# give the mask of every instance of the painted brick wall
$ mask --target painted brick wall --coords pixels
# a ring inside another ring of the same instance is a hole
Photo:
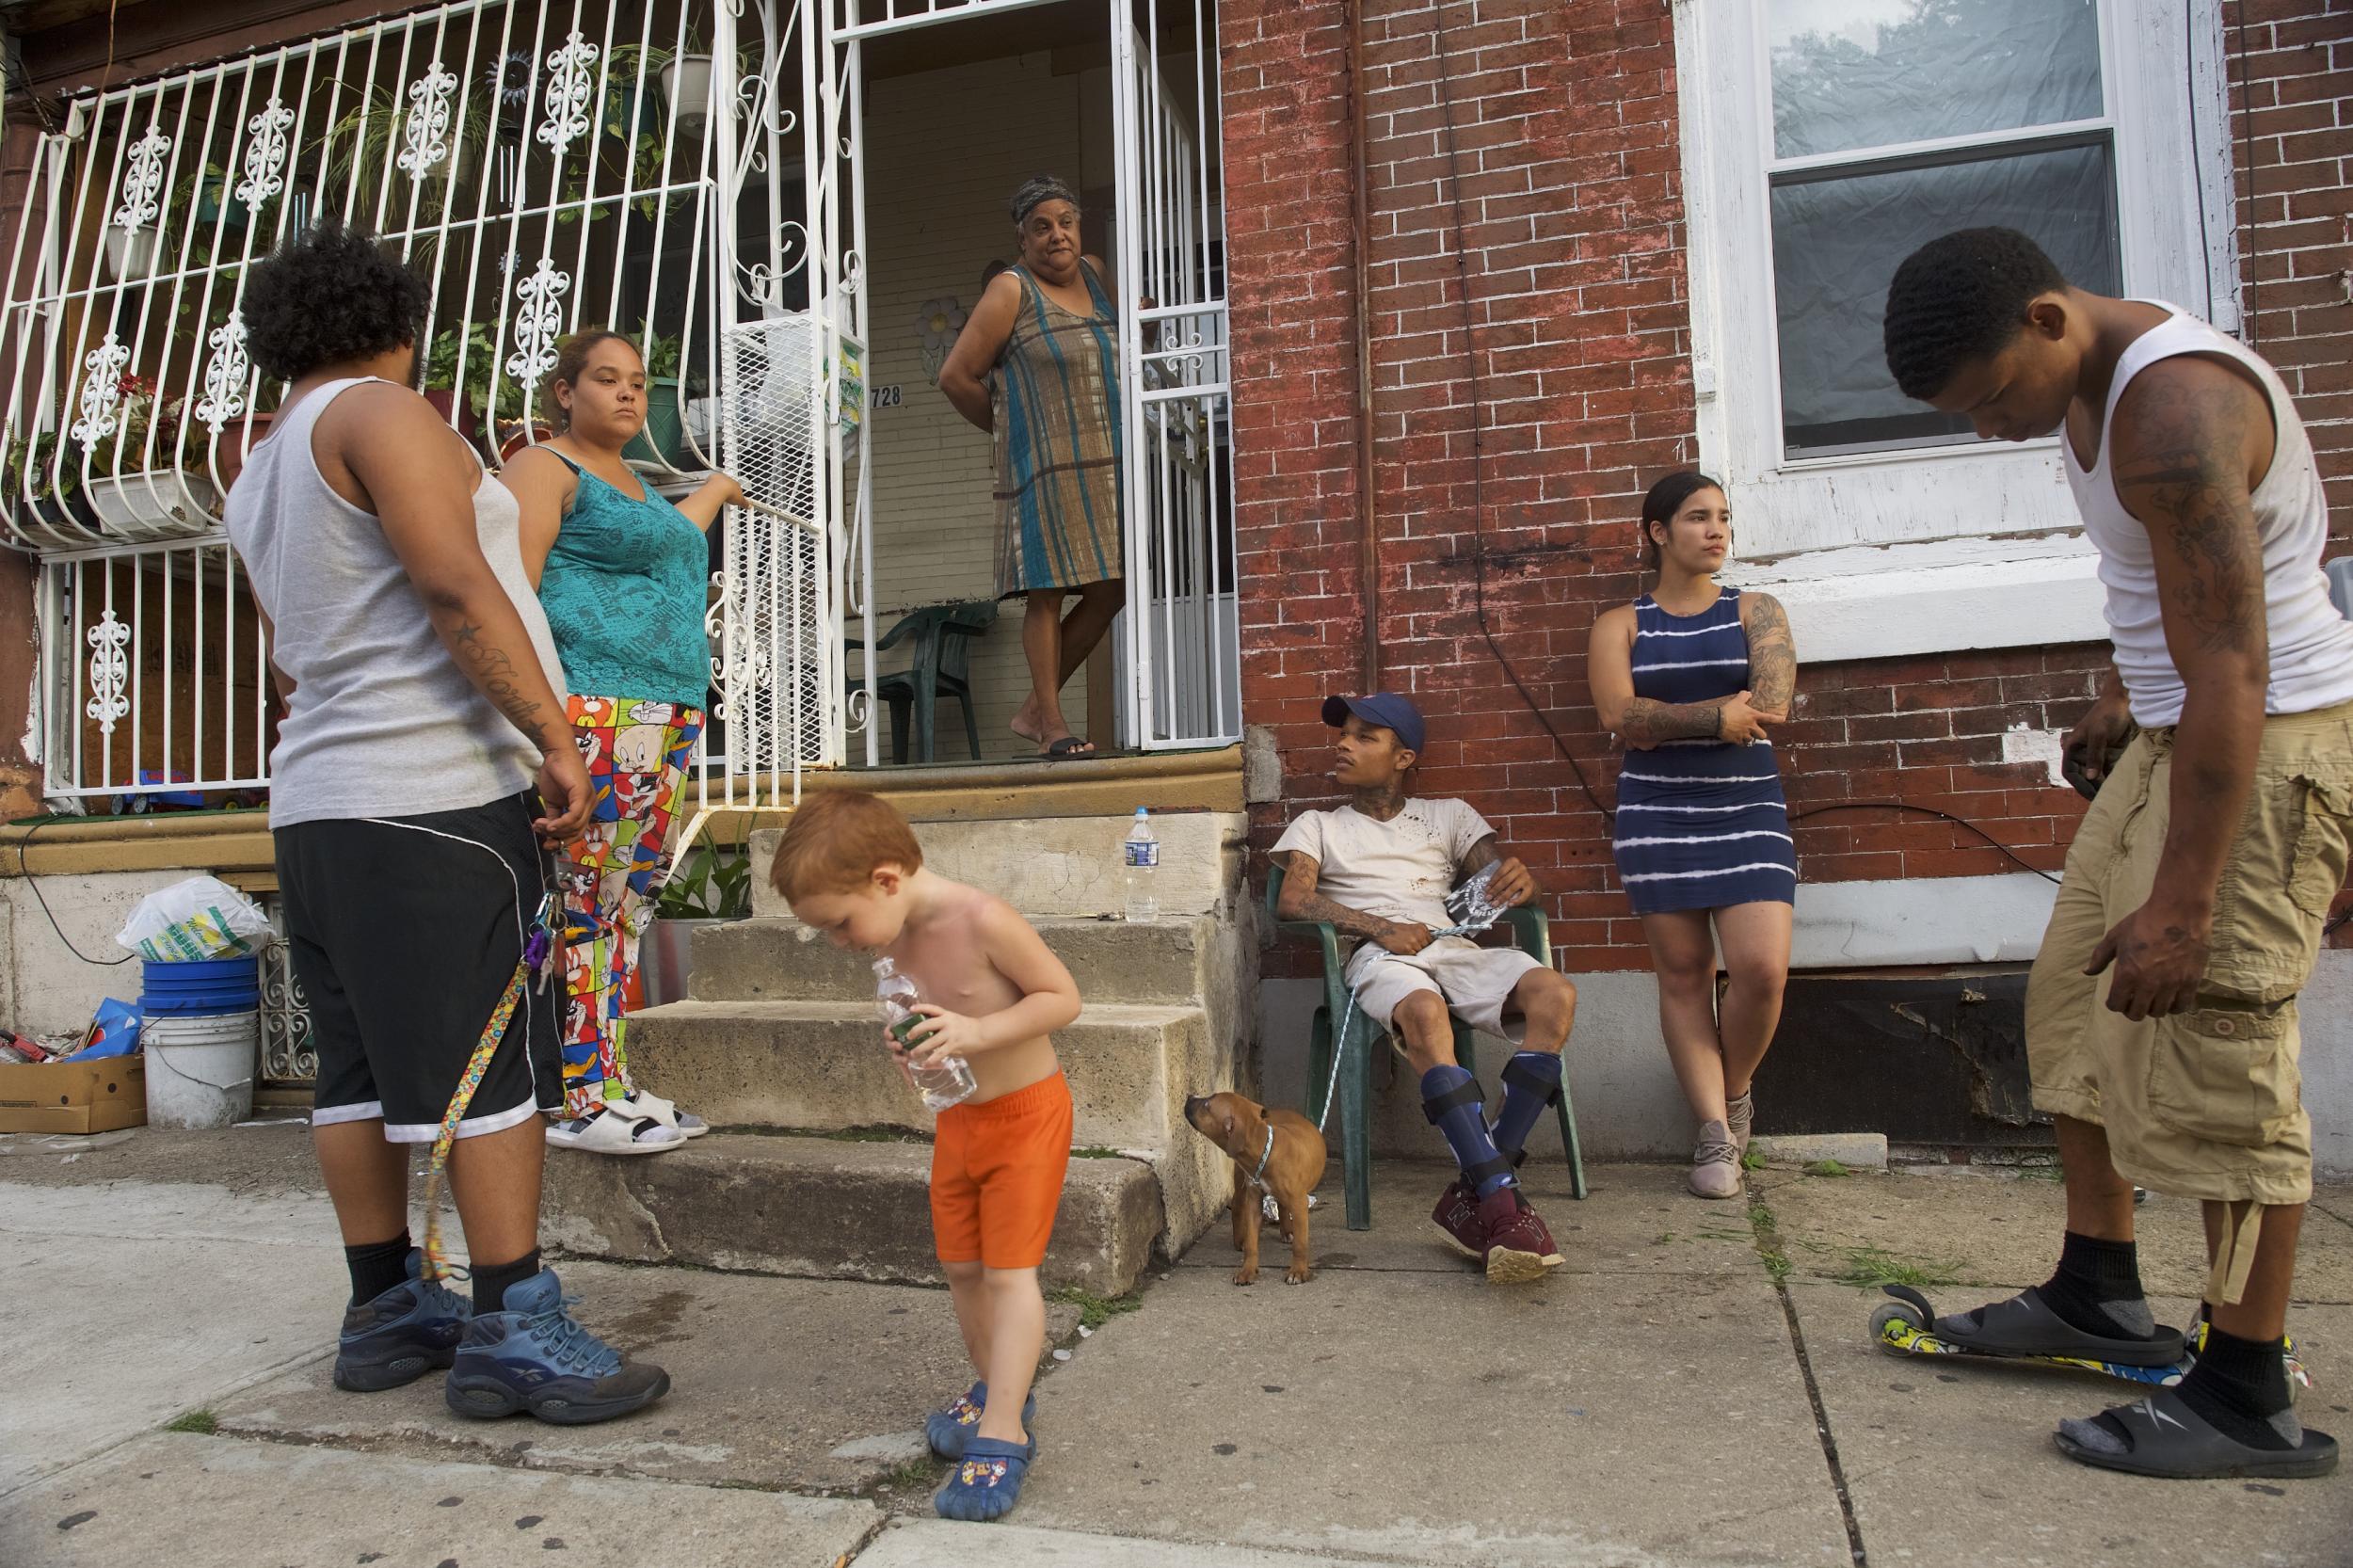
[[[2232,53],[2231,94],[2247,340],[2278,366],[2297,400],[2331,492],[2331,555],[2353,544],[2353,4],[2345,0],[2232,0],[2225,10],[2226,39]]]
[[[1646,481],[1694,456],[1671,13],[1661,0],[1368,1],[1371,279],[1383,683],[1415,693],[1434,723],[1420,789],[1472,799],[1545,882],[1565,969],[1639,967],[1647,957],[1612,871],[1602,813],[1617,764],[1591,710],[1582,663],[1593,615],[1636,592],[1634,516]],[[1282,757],[1282,801],[1255,808],[1254,842],[1263,850],[1293,810],[1334,803],[1320,697],[1354,679],[1361,626],[1346,37],[1338,0],[1228,0],[1223,10],[1246,719],[1271,730]],[[2059,865],[2083,804],[2029,748],[2074,721],[2094,692],[2106,649],[2078,646],[1808,666],[1783,748],[1803,876],[1810,881],[1980,874]],[[2249,0],[2246,53],[2231,63],[2252,72],[2258,224],[2242,234],[2258,344],[2288,371],[2332,479],[2353,454],[2345,159],[2353,153],[2353,6],[2340,0]],[[1460,194],[1485,462],[1473,464],[1474,408],[1452,235]],[[1487,630],[1568,745],[1590,795],[1489,651]],[[2017,852],[2016,862],[1966,829],[1917,812],[1826,808],[1891,800],[1963,818]],[[1460,169],[1448,157],[1433,27],[1442,15]],[[1487,631],[1477,614],[1473,509],[1485,529]]]

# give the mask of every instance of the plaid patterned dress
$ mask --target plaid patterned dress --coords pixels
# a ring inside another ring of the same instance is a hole
[[[999,598],[1118,578],[1122,573],[1120,476],[1122,452],[1116,311],[1095,269],[1080,264],[1095,311],[1081,317],[1048,297],[1025,267],[1011,268],[1023,286],[1024,305],[992,376],[997,514],[996,588]]]

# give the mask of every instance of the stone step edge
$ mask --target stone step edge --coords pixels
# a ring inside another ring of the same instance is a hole
[[[840,1023],[878,1023],[872,1000],[683,1000],[636,1011],[630,1015],[632,1025],[649,1019],[679,1024],[703,1019],[745,1019],[774,1022]],[[1207,1016],[1206,1007],[1182,1003],[1083,1003],[1076,1025],[1146,1027],[1162,1027]]]
[[[929,1151],[936,1145],[935,1135],[918,1128],[884,1124],[843,1129],[807,1128],[760,1124],[712,1124],[710,1137],[769,1141],[790,1141],[840,1145],[899,1145]],[[1072,1160],[1122,1160],[1152,1168],[1168,1151],[1158,1149],[1107,1149],[1100,1145],[1073,1144]],[[695,1152],[705,1140],[697,1139],[672,1154]],[[649,1160],[672,1158],[667,1154],[639,1157]]]

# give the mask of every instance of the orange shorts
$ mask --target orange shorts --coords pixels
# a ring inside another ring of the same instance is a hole
[[[981,1262],[989,1269],[1034,1269],[1045,1259],[1070,1157],[1074,1105],[1065,1079],[1059,1071],[1050,1078],[984,1103],[957,1105],[937,1115],[930,1197],[937,1257],[944,1263]]]

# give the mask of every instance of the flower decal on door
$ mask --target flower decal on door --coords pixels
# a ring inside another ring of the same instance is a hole
[[[927,300],[920,307],[916,320],[916,329],[920,344],[923,368],[928,380],[936,386],[946,357],[966,323],[968,312],[954,296],[941,296]]]

